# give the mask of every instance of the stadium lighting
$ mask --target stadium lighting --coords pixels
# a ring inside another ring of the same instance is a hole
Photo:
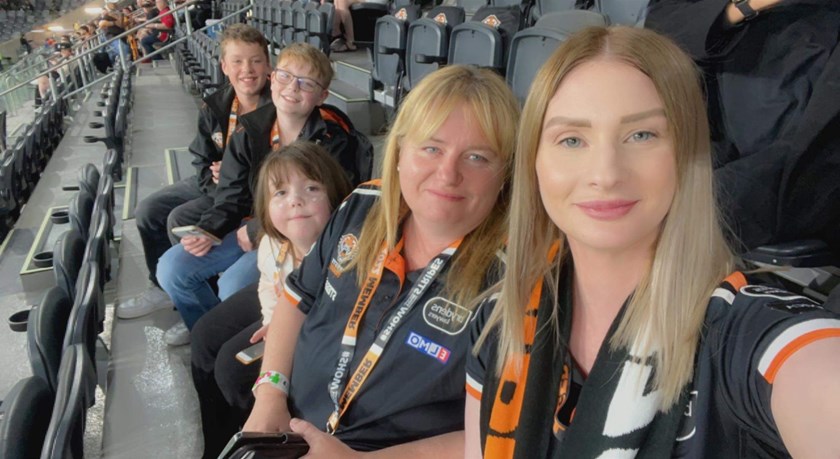
[[[89,15],[99,15],[104,10],[100,7],[88,7],[84,9],[85,13]]]

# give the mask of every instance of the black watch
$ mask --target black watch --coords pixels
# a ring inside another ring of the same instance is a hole
[[[730,0],[731,3],[741,12],[744,17],[744,20],[750,20],[757,16],[758,12],[749,5],[749,0]]]

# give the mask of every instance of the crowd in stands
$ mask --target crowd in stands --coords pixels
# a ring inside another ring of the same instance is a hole
[[[803,0],[664,0],[653,2],[644,27],[591,27],[567,39],[538,70],[523,107],[495,70],[452,64],[425,76],[404,98],[386,137],[381,178],[370,178],[370,142],[342,111],[325,103],[334,74],[329,59],[318,49],[300,42],[283,47],[273,67],[265,36],[247,25],[230,25],[222,34],[220,64],[229,84],[202,100],[196,137],[189,147],[197,173],[141,201],[136,213],[151,285],[142,295],[117,306],[117,318],[130,319],[175,306],[182,319],[163,336],[170,346],[191,344],[192,373],[200,403],[205,457],[217,457],[235,432],[295,432],[309,445],[311,457],[356,457],[357,452],[377,451],[395,457],[838,457],[840,449],[835,427],[840,420],[840,316],[805,298],[765,284],[739,261],[738,255],[763,244],[814,237],[840,248],[840,212],[835,171],[840,164],[837,44],[840,30],[840,7]],[[335,21],[336,52],[355,48],[352,23]],[[111,8],[97,26],[112,36],[125,29],[124,16]],[[237,353],[263,341],[261,363],[240,363]],[[148,54],[169,25],[138,38]],[[138,5],[147,17],[165,11],[166,2]]]

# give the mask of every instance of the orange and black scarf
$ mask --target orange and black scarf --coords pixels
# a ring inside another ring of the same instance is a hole
[[[481,401],[481,433],[485,459],[557,457],[578,459],[610,457],[612,453],[633,451],[636,457],[653,458],[670,458],[687,399],[681,400],[665,414],[657,410],[659,403],[658,392],[649,390],[654,372],[653,358],[636,357],[625,349],[610,350],[609,340],[621,319],[623,309],[614,322],[599,352],[596,362],[580,392],[572,416],[573,422],[566,425],[557,419],[569,397],[571,361],[565,343],[569,342],[571,326],[571,269],[565,268],[561,274],[558,297],[559,318],[561,335],[558,340],[550,318],[554,303],[550,290],[540,280],[533,290],[524,318],[525,352],[519,356],[521,367],[517,373],[513,361],[508,361],[500,375],[492,366],[496,356],[491,354]]]

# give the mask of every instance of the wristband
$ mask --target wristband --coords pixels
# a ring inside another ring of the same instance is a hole
[[[258,386],[262,384],[267,384],[284,393],[287,395],[289,394],[289,381],[287,377],[278,371],[265,371],[260,373],[252,388],[252,392],[255,392]]]

